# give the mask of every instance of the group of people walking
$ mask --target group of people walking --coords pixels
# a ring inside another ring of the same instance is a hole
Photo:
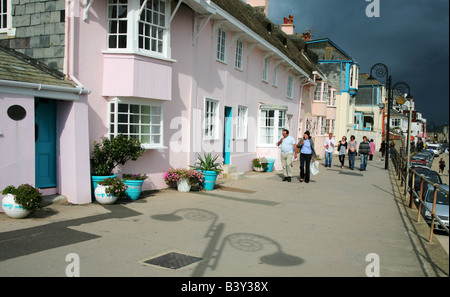
[[[285,129],[282,133],[284,135],[276,145],[281,146],[281,158],[284,174],[283,181],[291,182],[292,174],[292,161],[297,158],[298,152],[300,155],[300,182],[304,182],[309,183],[310,179],[310,164],[315,161],[316,155],[314,144],[309,131],[306,131],[301,139],[297,143],[293,137],[289,135],[289,131]],[[339,160],[341,164],[341,168],[344,168],[345,156],[348,155],[349,161],[349,168],[354,171],[356,155],[358,154],[361,156],[360,171],[366,171],[368,160],[372,160],[375,152],[375,144],[371,138],[370,143],[365,135],[363,137],[362,142],[358,144],[353,134],[348,142],[344,135],[337,145],[337,150],[339,154]],[[331,167],[333,153],[336,147],[336,142],[331,132],[324,141],[325,153],[325,167]]]
[[[357,155],[359,154],[361,158],[360,169],[361,171],[365,171],[369,160],[373,160],[373,156],[375,152],[375,144],[373,140],[368,141],[368,138],[364,135],[358,147],[358,143],[356,140],[354,135],[351,135],[350,140],[351,141],[347,141],[346,135],[342,137],[338,144],[337,150],[339,154],[339,160],[341,164],[341,168],[344,168],[345,158],[347,153],[349,160],[349,169],[354,170],[355,166],[355,160]],[[325,140],[324,145],[326,149],[328,143],[333,142],[332,133],[330,133],[328,138]],[[330,160],[328,164],[331,168],[331,160],[333,151],[329,152]],[[326,159],[326,165],[327,163],[327,157]]]

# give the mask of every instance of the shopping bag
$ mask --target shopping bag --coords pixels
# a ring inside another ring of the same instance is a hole
[[[310,167],[310,171],[312,175],[317,175],[319,172],[319,161],[313,161],[315,162],[311,162]]]

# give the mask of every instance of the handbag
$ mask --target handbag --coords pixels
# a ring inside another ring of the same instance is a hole
[[[319,161],[313,161],[315,162],[311,162],[310,167],[310,171],[312,175],[317,175],[319,172]]]

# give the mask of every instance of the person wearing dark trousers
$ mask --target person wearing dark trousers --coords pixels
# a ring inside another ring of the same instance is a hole
[[[359,155],[361,156],[361,160],[360,169],[361,171],[365,171],[367,167],[368,157],[370,153],[370,144],[368,141],[366,136],[363,136],[363,141],[360,143],[358,151],[359,151]]]
[[[309,131],[305,131],[304,136],[298,143],[296,147],[300,149],[300,182],[304,182],[309,183],[310,179],[310,162],[315,160],[316,155],[314,147],[314,143],[311,138]]]
[[[348,152],[349,164],[349,168],[352,170],[354,170],[355,163],[355,159],[357,152],[357,142],[354,135],[351,135],[350,140],[348,143]]]
[[[338,147],[337,149],[339,153],[339,160],[341,164],[341,168],[344,168],[345,156],[345,155],[347,151],[347,147],[346,136],[343,136],[341,141],[339,141]]]

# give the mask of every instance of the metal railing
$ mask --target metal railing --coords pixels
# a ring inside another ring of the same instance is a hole
[[[418,209],[418,223],[420,223],[422,212],[422,206],[430,213],[431,220],[430,225],[429,242],[432,243],[435,223],[437,221],[444,231],[449,235],[449,230],[436,213],[436,199],[438,190],[444,192],[448,197],[449,192],[419,173],[413,168],[409,169],[411,177],[410,182],[412,184],[407,183],[406,169],[409,164],[404,155],[395,149],[391,150],[391,161],[393,162],[397,177],[397,178],[401,183],[400,187],[405,186],[405,193],[409,193],[409,207],[412,208],[415,206],[414,201],[415,197],[418,197],[419,206]],[[431,209],[427,206],[423,199],[424,189],[428,188],[429,184],[433,186],[434,190],[433,204]],[[414,187],[416,175],[420,177],[421,181],[420,189],[419,193],[416,192]]]

